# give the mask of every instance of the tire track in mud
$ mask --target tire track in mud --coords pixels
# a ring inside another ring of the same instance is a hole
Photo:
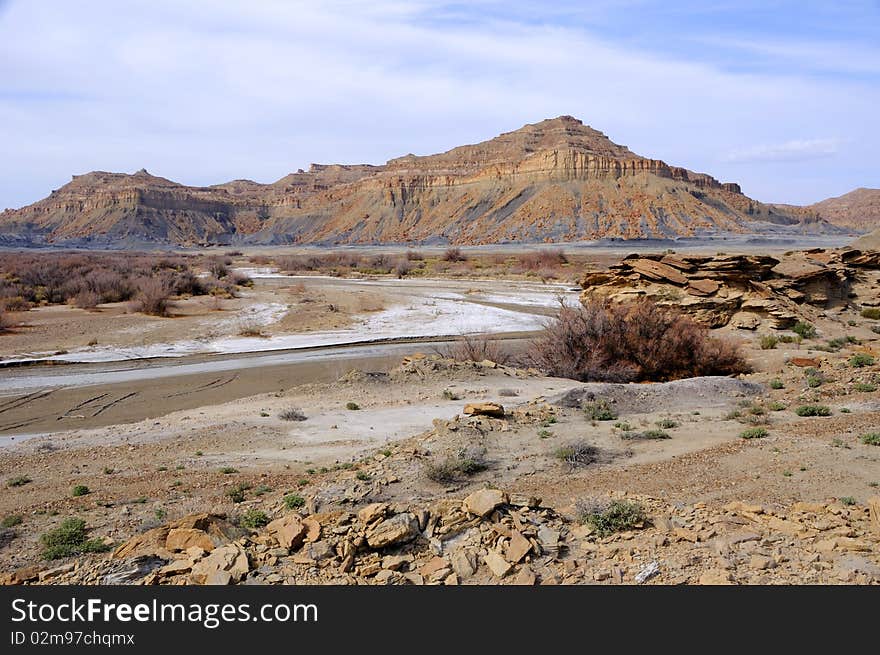
[[[130,398],[139,394],[140,393],[136,391],[124,395],[111,402],[104,405],[97,410],[91,417],[95,417],[101,414],[108,409]]]
[[[4,413],[23,406],[29,403],[43,398],[49,395],[55,391],[54,389],[49,389],[51,390],[33,392],[6,402],[0,406],[0,413]]]
[[[203,391],[222,387],[234,381],[240,377],[237,373],[227,378],[221,377],[206,384],[191,390],[183,391],[173,394],[164,397],[167,399],[189,395]]]
[[[61,415],[57,417],[57,420],[61,420],[67,418],[71,418],[71,414],[75,411],[80,409],[92,403],[103,399],[108,396],[108,393],[103,393],[98,395],[81,402],[73,407],[69,409]]]

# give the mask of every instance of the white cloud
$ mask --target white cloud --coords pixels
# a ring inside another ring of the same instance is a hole
[[[827,157],[837,154],[840,148],[841,140],[833,138],[825,138],[823,139],[797,139],[775,144],[758,145],[745,148],[734,149],[724,157],[725,161],[738,163],[749,162],[768,162],[801,161]]]

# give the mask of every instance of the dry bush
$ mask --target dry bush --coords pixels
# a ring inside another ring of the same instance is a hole
[[[462,262],[467,261],[467,256],[462,252],[460,248],[456,247],[447,248],[442,257],[442,261],[453,262]]]
[[[83,289],[76,294],[76,295],[73,299],[73,304],[80,309],[95,309],[100,303],[101,299],[97,292],[87,289]]]
[[[137,286],[138,290],[133,303],[133,309],[138,312],[150,315],[163,317],[168,316],[168,312],[170,304],[170,286],[167,280],[157,277],[143,278],[139,281]]]
[[[207,267],[209,272],[215,277],[219,279],[227,276],[229,272],[228,266],[231,264],[231,259],[223,257],[213,257],[209,259]]]
[[[0,333],[6,332],[13,327],[13,323],[9,317],[5,309],[0,305]]]
[[[268,266],[272,261],[270,257],[265,255],[254,255],[249,258],[249,262],[257,266]]]
[[[615,304],[605,300],[594,300],[579,308],[562,307],[558,316],[548,324],[543,335],[533,342],[527,354],[528,361],[550,375],[585,381],[625,382],[644,381],[663,381],[705,375],[731,375],[749,371],[748,366],[736,345],[711,336],[707,330],[675,310],[661,307],[647,300],[624,304]]]
[[[398,278],[402,278],[407,276],[414,268],[414,265],[407,259],[399,259],[395,266],[394,271]]]
[[[546,248],[533,252],[524,253],[520,256],[519,260],[523,267],[529,270],[552,270],[557,267],[562,265],[568,263],[568,259],[564,251]]]
[[[441,350],[440,355],[457,361],[468,362],[480,362],[486,360],[492,361],[503,365],[509,362],[513,355],[498,341],[482,336],[463,335],[445,349]]]
[[[407,250],[406,255],[406,259],[409,261],[424,261],[424,256],[420,251],[414,250]]]

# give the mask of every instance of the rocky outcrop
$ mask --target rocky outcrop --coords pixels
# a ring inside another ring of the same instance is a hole
[[[764,323],[776,329],[790,328],[800,317],[800,306],[807,305],[824,308],[847,303],[851,293],[851,284],[860,268],[880,268],[880,253],[859,251],[854,249],[834,250],[815,249],[778,258],[759,255],[718,255],[714,256],[659,254],[630,255],[606,271],[587,272],[581,280],[583,303],[597,297],[607,297],[620,301],[648,298],[662,305],[676,306],[704,325],[714,328],[730,325],[745,329],[756,329]]]
[[[827,199],[809,206],[819,216],[830,223],[860,232],[868,232],[880,228],[880,189],[858,188],[844,195]]]
[[[38,203],[0,214],[0,243],[19,244],[30,242],[78,245],[139,246],[161,244],[191,245],[224,243],[299,244],[434,243],[477,244],[509,242],[548,242],[608,238],[667,238],[724,232],[819,231],[833,228],[813,217],[806,221],[796,212],[759,203],[743,195],[738,185],[638,155],[573,117],[564,116],[530,125],[478,144],[463,146],[436,155],[399,157],[381,165],[313,165],[267,185],[243,180],[207,187],[190,187],[141,171],[132,175],[97,172],[79,176]]]

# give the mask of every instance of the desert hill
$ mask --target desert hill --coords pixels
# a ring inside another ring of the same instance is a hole
[[[564,116],[525,126],[482,143],[467,145],[429,156],[405,155],[381,165],[312,165],[309,170],[292,173],[269,185],[242,179],[207,187],[187,186],[141,171],[132,175],[96,172],[78,176],[33,205],[0,213],[0,244],[51,244],[132,247],[154,244],[189,245],[244,243],[275,244],[311,244],[442,243],[471,244],[568,241],[607,238],[670,238],[724,233],[817,232],[838,230],[814,214],[763,204],[744,196],[736,183],[721,183],[711,176],[638,155],[573,117]]]

